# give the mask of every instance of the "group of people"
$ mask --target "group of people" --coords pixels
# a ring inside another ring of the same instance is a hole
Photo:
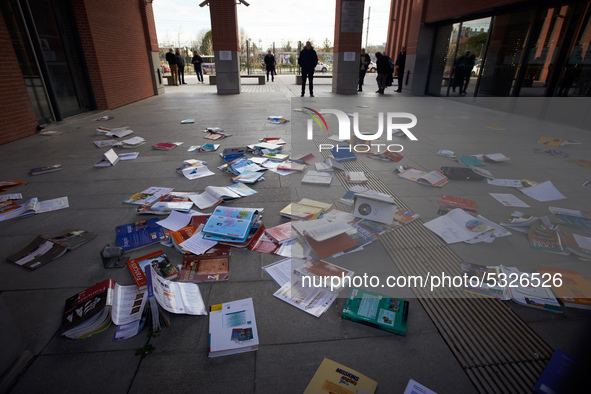
[[[185,61],[181,53],[179,48],[176,49],[170,48],[168,53],[166,53],[165,60],[168,62],[174,83],[175,81],[174,86],[178,86],[182,84],[186,84],[184,77]],[[194,51],[194,55],[191,60],[191,64],[192,63],[199,82],[204,83],[203,77],[202,66],[203,60],[196,50]]]

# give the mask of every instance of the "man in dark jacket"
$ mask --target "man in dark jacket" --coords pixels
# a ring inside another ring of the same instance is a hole
[[[310,41],[307,41],[305,46],[299,54],[298,63],[301,68],[302,74],[302,88],[301,97],[304,97],[305,92],[306,80],[309,79],[309,88],[310,96],[314,98],[313,91],[313,76],[315,68],[318,63],[318,59],[316,51],[312,47]]]
[[[198,80],[198,82],[204,83],[202,69],[203,58],[199,55],[197,51],[194,51],[194,56],[193,56],[191,61],[194,66],[194,69],[196,73]]]
[[[397,73],[398,85],[396,92],[401,92],[403,81],[405,68],[406,56],[406,50],[405,46],[401,46],[401,51],[398,55],[395,64],[395,69]]]
[[[368,70],[369,64],[371,63],[371,59],[369,55],[365,53],[365,49],[361,48],[360,61],[359,79],[358,84],[358,91],[360,92],[362,91],[362,87],[364,83],[364,79],[365,75]]]
[[[387,80],[389,75],[391,75],[393,71],[390,65],[390,62],[388,57],[384,55],[380,52],[376,52],[375,57],[376,55],[377,78],[376,78],[378,86],[378,91],[375,92],[383,95],[387,84]]]
[[[178,70],[177,61],[176,57],[172,48],[170,48],[168,53],[166,53],[165,59],[169,64],[172,78],[174,86],[178,86],[177,82],[178,78]]]
[[[185,80],[184,79],[184,75],[185,63],[182,55],[179,48],[177,48],[175,53],[175,57],[177,62],[178,72],[178,78],[179,84],[186,84]]]
[[[266,67],[267,83],[269,80],[269,74],[271,74],[272,83],[273,81],[274,83],[275,67],[276,63],[275,58],[272,53],[271,50],[268,50],[268,54],[267,54],[264,59],[265,69]]]

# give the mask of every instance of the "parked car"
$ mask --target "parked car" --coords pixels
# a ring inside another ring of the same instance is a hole
[[[161,64],[162,73],[170,73],[170,66],[167,64]]]
[[[478,76],[480,72],[480,64],[476,64],[473,68],[471,72],[471,76],[474,77],[474,76]]]
[[[318,62],[318,63],[315,68],[315,71],[325,72],[329,70],[331,66],[322,62]]]
[[[372,73],[377,71],[377,67],[375,63],[376,62],[371,62],[368,66],[368,72]]]

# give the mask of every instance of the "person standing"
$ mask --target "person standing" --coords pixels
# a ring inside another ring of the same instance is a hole
[[[301,68],[302,74],[302,88],[301,97],[304,97],[305,92],[306,80],[309,79],[309,88],[310,96],[314,98],[313,91],[313,76],[315,68],[318,63],[318,59],[316,51],[312,47],[310,41],[307,41],[305,46],[300,52],[298,60],[298,63]]]
[[[463,86],[460,87],[461,93],[465,94],[471,78],[472,76],[472,71],[474,67],[475,63],[475,58],[476,58],[474,54],[471,54],[468,58],[465,72]]]
[[[178,78],[179,84],[186,84],[185,80],[184,79],[184,75],[185,63],[179,48],[177,48],[175,53],[175,57],[177,61],[178,73]]]
[[[392,74],[392,67],[391,69],[389,58],[380,52],[376,52],[375,56],[376,56],[377,77],[376,78],[378,86],[378,91],[375,92],[383,95],[387,84],[388,76]]]
[[[191,61],[194,66],[195,73],[197,74],[198,82],[204,83],[202,69],[203,58],[199,55],[197,51],[194,51],[194,55]]]
[[[463,87],[469,63],[470,51],[466,51],[461,57],[456,60],[453,70],[453,74],[452,87],[453,92],[456,92],[456,88],[459,86],[460,90],[459,95],[463,94]]]
[[[360,63],[359,77],[358,86],[358,91],[362,93],[362,87],[364,83],[364,79],[370,63],[371,63],[371,59],[369,55],[365,53],[365,49],[361,48]]]
[[[400,52],[397,57],[395,64],[395,70],[397,74],[398,86],[396,92],[400,93],[402,91],[402,87],[403,83],[405,67],[406,57],[406,47],[402,46]]]
[[[271,51],[272,50],[268,50],[267,54],[264,59],[264,62],[266,70],[267,82],[269,81],[269,74],[271,74],[271,79],[273,83],[274,81],[274,75],[276,74],[275,69],[276,65],[276,61],[274,56]]]
[[[177,82],[178,78],[178,68],[177,61],[176,57],[172,48],[170,48],[168,54],[167,52],[165,58],[169,65],[174,86],[178,86]]]

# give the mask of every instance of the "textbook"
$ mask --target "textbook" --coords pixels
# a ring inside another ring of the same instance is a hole
[[[331,153],[333,157],[337,162],[352,161],[356,160],[357,158],[350,145],[343,146],[337,145],[338,146],[334,146],[331,150]]]
[[[330,185],[333,177],[333,173],[329,172],[325,172],[310,170],[308,170],[304,176],[301,181],[302,184],[309,184]]]
[[[208,250],[202,255],[188,255],[184,256],[178,279],[179,282],[191,282],[195,283],[212,282],[227,280],[229,276],[230,246],[226,245],[216,245]]]
[[[447,166],[447,167],[440,167],[441,174],[445,175],[449,180],[461,180],[476,181],[480,181],[484,179],[484,177],[476,173],[472,168],[460,167],[452,167]]]
[[[331,393],[346,394],[363,393],[374,394],[377,388],[377,382],[362,374],[355,370],[349,368],[325,357],[303,393],[305,394],[324,394]]]
[[[159,276],[171,280],[177,278],[179,272],[167,257],[163,250],[159,250],[143,256],[128,260],[127,265],[131,273],[138,290],[143,290],[147,289],[147,281],[145,272],[147,266],[151,265]]]
[[[217,207],[207,221],[202,231],[204,234],[208,234],[227,237],[231,238],[239,242],[243,242],[246,240],[254,221],[258,215],[258,210],[250,208]]]
[[[368,183],[368,179],[362,171],[346,171],[345,173],[346,181],[350,183]]]
[[[53,241],[60,242],[67,245],[68,250],[73,250],[77,248],[87,242],[88,242],[98,236],[96,233],[90,232],[84,230],[76,229],[68,229],[52,234],[46,237]]]
[[[3,221],[15,218],[23,217],[27,217],[31,215],[53,211],[70,207],[69,206],[68,197],[62,197],[54,199],[42,201],[39,201],[37,197],[33,197],[23,204],[18,204],[11,200],[0,203],[0,221]]]
[[[476,213],[477,209],[477,205],[475,200],[463,198],[442,194],[439,200],[439,205],[437,213],[439,215],[443,215],[447,213],[453,209],[458,208],[470,213]]]
[[[552,287],[554,291],[566,307],[573,307],[585,309],[591,309],[591,279],[582,276],[578,271],[558,268],[543,267],[539,266],[536,269],[543,275],[544,281],[550,279],[548,282]]]
[[[530,246],[535,249],[566,255],[572,253],[584,258],[591,258],[591,237],[586,237],[576,234],[571,233],[565,230],[559,225],[553,226],[545,220],[539,219],[531,226],[528,232],[528,238]],[[548,219],[544,217],[543,219]]]
[[[438,187],[442,187],[448,183],[449,181],[445,175],[438,171],[425,172],[425,171],[410,168],[398,174],[398,176],[405,179],[414,181],[420,184],[433,186]]]
[[[173,191],[173,188],[169,188],[155,187],[153,186],[143,191],[138,193],[137,193],[128,198],[123,201],[123,203],[127,203],[139,205],[152,204],[160,199],[164,195]]]
[[[116,242],[117,246],[123,248],[124,251],[128,251],[157,243],[166,239],[166,236],[162,227],[156,223],[160,220],[157,218],[127,224],[116,227]]]
[[[142,317],[147,301],[147,295],[145,291],[138,291],[135,285],[125,286],[120,286],[111,279],[107,279],[67,299],[65,304],[60,334],[72,339],[82,339],[104,330],[112,323],[121,327],[139,321]]]
[[[10,180],[6,181],[0,181],[0,192],[3,192],[10,189],[27,184],[27,182],[21,181]]]
[[[351,290],[341,315],[343,319],[353,321],[399,335],[405,336],[406,334],[409,303],[408,301],[390,297],[385,295],[367,290],[353,287]]]
[[[204,209],[212,207],[219,204],[224,201],[258,193],[255,190],[241,183],[236,183],[227,187],[207,186],[202,194],[194,194],[189,197],[199,209]]]
[[[298,219],[311,220],[315,219],[323,213],[324,209],[321,207],[313,206],[297,203],[291,203],[279,212],[280,214],[285,217],[292,219]]]
[[[252,298],[248,298],[240,300],[228,302],[221,304],[212,305],[210,309],[209,320],[209,347],[208,352],[209,357],[215,357],[228,355],[252,351],[257,351],[259,344],[259,340],[254,308]]]
[[[112,149],[109,150],[103,154],[102,158],[93,166],[98,167],[102,167],[113,166],[119,162],[121,160],[120,159],[116,152]]]
[[[7,260],[16,264],[32,270],[36,269],[56,259],[66,253],[68,249],[68,245],[64,243],[49,238],[39,234],[36,238],[25,247],[5,258]]]
[[[297,237],[299,235],[292,229],[292,221],[290,221],[271,228],[268,228],[265,230],[267,234],[280,244],[291,240]]]
[[[159,150],[169,150],[174,148],[178,145],[172,142],[161,142],[163,143],[158,143],[152,146],[152,149]]]
[[[190,212],[193,205],[191,198],[194,194],[193,192],[171,192],[164,195],[157,201],[152,204],[145,204],[138,207],[136,212],[140,214],[154,214],[158,215],[169,214],[173,210],[186,213]]]
[[[31,175],[37,175],[52,172],[63,170],[63,168],[61,164],[53,164],[55,165],[50,165],[31,169],[30,171]]]

